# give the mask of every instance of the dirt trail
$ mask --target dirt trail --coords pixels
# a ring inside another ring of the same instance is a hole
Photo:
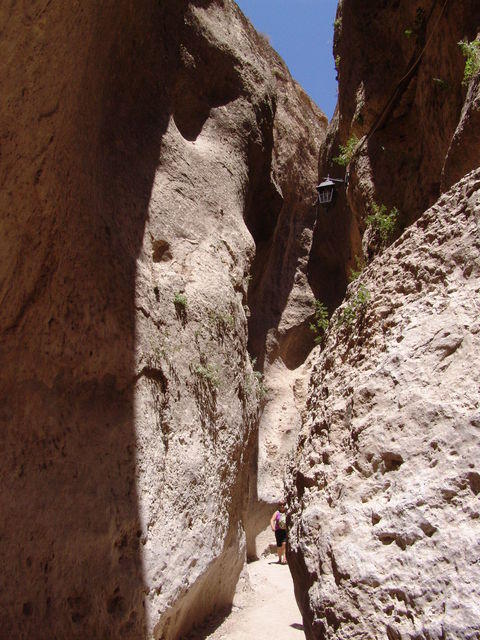
[[[303,640],[304,636],[300,613],[295,600],[292,579],[288,566],[276,564],[276,556],[271,555],[251,563],[247,566],[248,580],[250,587],[246,587],[243,593],[238,597],[230,615],[219,624],[214,625],[202,633],[191,637],[200,640],[268,640]]]

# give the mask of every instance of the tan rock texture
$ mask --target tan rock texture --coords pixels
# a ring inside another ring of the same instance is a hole
[[[336,310],[323,352],[319,353],[312,375],[306,421],[288,476],[290,523],[290,563],[307,639],[428,639],[453,638],[473,640],[478,638],[480,614],[480,471],[478,461],[480,438],[480,327],[479,323],[480,265],[480,169],[462,179],[418,219],[390,248],[374,260],[358,280],[350,285],[345,302]],[[352,321],[341,321],[362,290],[370,294],[367,302],[357,307]]]
[[[314,204],[318,154],[326,133],[327,119],[312,103],[301,88],[291,78],[278,56],[267,46],[264,51],[278,87],[278,102],[273,131],[272,168],[266,168],[272,175],[269,191],[258,194],[256,206],[263,207],[250,226],[256,241],[256,255],[252,266],[248,297],[250,310],[249,327],[249,350],[263,375],[263,409],[259,426],[256,483],[257,501],[251,502],[252,536],[268,522],[276,504],[283,498],[283,477],[287,458],[294,446],[301,424],[301,411],[304,406],[309,367],[306,359],[314,344],[314,336],[309,327],[315,299],[308,273],[309,258],[318,211]],[[255,556],[264,549],[256,549],[249,537],[248,554]]]
[[[256,502],[256,459],[260,389],[247,352],[247,318],[250,314],[252,350],[263,368],[271,328],[287,368],[298,368],[308,351],[308,344],[298,361],[290,349],[291,333],[298,324],[303,342],[312,340],[304,328],[313,294],[301,284],[316,216],[305,194],[327,121],[292,80],[283,64],[230,0],[85,2],[62,5],[44,0],[34,3],[8,3],[0,9],[1,154],[1,338],[0,400],[2,460],[0,626],[4,638],[49,640],[71,638],[177,638],[211,612],[230,603],[245,557],[248,505]],[[262,295],[276,279],[278,309]],[[285,263],[285,278],[274,272]]]

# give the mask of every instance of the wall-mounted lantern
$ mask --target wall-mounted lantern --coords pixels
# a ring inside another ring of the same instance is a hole
[[[318,203],[326,206],[332,203],[335,191],[336,185],[335,183],[345,183],[346,181],[339,179],[332,178],[328,177],[323,179],[323,180],[316,188],[318,195]]]

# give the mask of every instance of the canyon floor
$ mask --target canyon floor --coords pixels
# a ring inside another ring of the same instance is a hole
[[[302,640],[304,636],[300,613],[295,600],[292,579],[288,566],[277,564],[275,555],[270,555],[247,565],[243,592],[238,595],[234,606],[230,614],[222,620],[212,621],[208,627],[190,636],[190,640],[252,640],[266,640],[272,638],[279,640]]]

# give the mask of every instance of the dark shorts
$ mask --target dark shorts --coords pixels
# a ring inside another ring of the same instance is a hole
[[[286,531],[285,529],[279,529],[275,530],[275,535],[277,547],[281,547],[284,542],[285,544],[287,538]]]

